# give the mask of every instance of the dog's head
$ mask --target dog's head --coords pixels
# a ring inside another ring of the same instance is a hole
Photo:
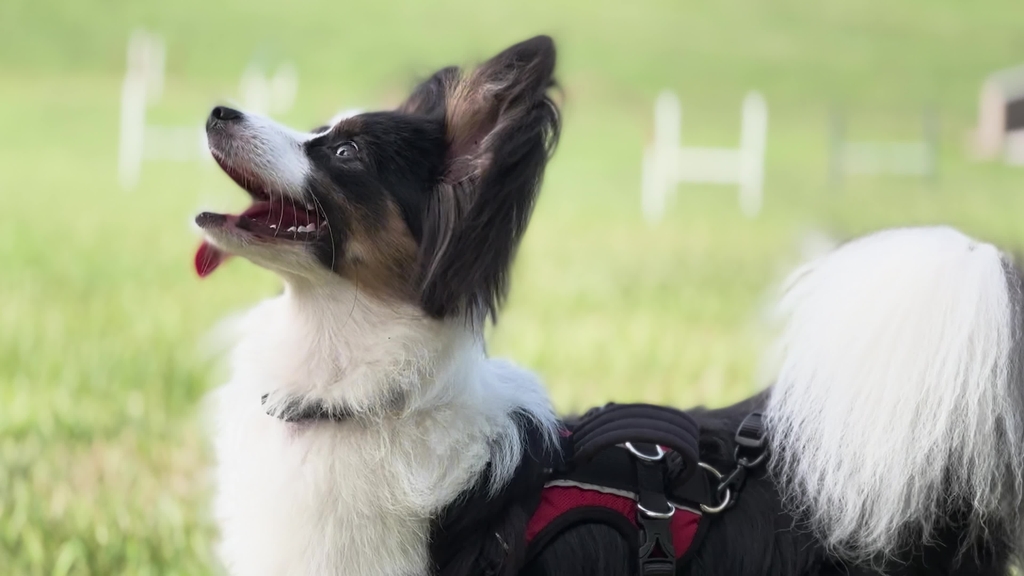
[[[241,215],[202,213],[195,218],[206,237],[195,258],[199,275],[211,273],[227,254],[238,254],[295,282],[315,283],[346,281],[377,296],[414,302],[432,317],[494,315],[505,293],[509,267],[532,210],[546,164],[558,138],[558,112],[548,93],[554,84],[555,48],[551,38],[540,36],[508,48],[467,75],[455,67],[443,68],[415,89],[397,110],[356,115],[308,133],[295,132],[265,118],[222,107],[214,108],[206,125],[210,148],[217,162],[254,200]]]

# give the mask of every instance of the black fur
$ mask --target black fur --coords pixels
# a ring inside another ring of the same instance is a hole
[[[449,94],[448,89],[461,79],[462,72],[458,67],[450,66],[438,71],[426,81],[422,82],[399,108],[400,111],[408,114],[440,118],[444,118],[446,110],[446,105]]]
[[[546,92],[554,86],[555,49],[551,38],[540,36],[513,46],[486,63],[466,79],[456,81],[454,69],[445,69],[414,94],[418,107],[435,112],[441,99],[436,90],[447,89],[446,108],[450,156],[444,181],[431,196],[427,208],[424,237],[420,252],[421,306],[436,317],[460,314],[495,316],[507,290],[507,274],[534,205],[547,161],[556,145],[559,129],[558,111]],[[451,97],[452,82],[465,82],[464,89],[473,94],[467,98]]]
[[[953,517],[934,543],[911,551],[900,558],[872,566],[851,565],[830,554],[799,520],[785,511],[773,482],[762,469],[748,478],[735,506],[712,519],[703,540],[690,561],[677,567],[678,576],[993,576],[1009,574],[1008,534],[991,531],[985,540],[971,543],[962,542],[964,532]],[[615,530],[606,526],[585,524],[574,527],[546,546],[532,562],[518,571],[484,571],[482,565],[453,567],[438,573],[444,576],[464,576],[484,574],[502,575],[515,573],[521,576],[637,576],[636,549]],[[476,518],[486,518],[486,526],[502,525],[505,542],[511,544],[510,550],[485,546],[490,528],[478,531],[478,537],[464,542],[473,550],[464,554],[491,558],[490,562],[501,565],[500,558],[523,558],[526,542],[508,531],[524,532],[534,500],[527,498],[514,503],[500,496],[496,499],[473,502],[473,513]],[[761,395],[721,410],[696,410],[692,412],[701,426],[701,459],[722,471],[732,467],[733,437],[737,426],[748,413],[764,408],[765,395]],[[525,486],[537,486],[534,468],[529,475],[519,475],[509,490],[521,494]]]
[[[490,470],[486,470],[473,488],[445,509],[432,524],[431,555],[436,576],[459,576],[473,574],[487,574],[495,576],[514,576],[522,565],[526,550],[525,534],[528,521],[539,500],[548,470],[560,466],[559,447],[552,446],[532,417],[519,413],[517,420],[521,428],[526,450],[511,482],[495,495],[491,493]]]
[[[388,229],[391,204],[397,207],[416,247],[408,270],[400,268],[404,262],[391,262],[395,283],[412,283],[409,291],[427,313],[436,318],[463,316],[475,321],[484,316],[495,317],[507,290],[507,275],[535,202],[545,167],[556,145],[559,129],[558,112],[547,91],[554,86],[555,48],[550,37],[539,36],[508,48],[466,76],[456,67],[445,67],[415,89],[407,101],[395,111],[363,114],[342,121],[332,128],[315,130],[319,135],[305,144],[306,153],[315,169],[308,191],[330,226],[331,236],[322,235],[313,250],[323,265],[344,274],[343,259],[358,228],[372,245],[395,244],[394,231]],[[354,152],[341,158],[335,153],[349,143],[355,144]]]
[[[316,171],[309,184],[309,191],[331,226],[332,236],[322,236],[315,252],[326,267],[338,270],[337,258],[345,252],[347,237],[354,219],[371,234],[381,231],[385,228],[389,201],[397,205],[414,239],[419,240],[422,235],[423,214],[430,183],[438,179],[445,154],[443,127],[440,119],[405,115],[395,112],[379,112],[366,114],[344,121],[305,144],[306,153]],[[352,156],[339,157],[336,153],[340,145],[354,143],[357,148]]]

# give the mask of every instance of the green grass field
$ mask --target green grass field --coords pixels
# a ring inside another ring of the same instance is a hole
[[[719,405],[740,398],[755,386],[759,342],[758,311],[767,289],[797,257],[800,237],[819,227],[842,237],[889,225],[948,222],[1014,249],[1024,244],[1024,170],[970,162],[964,145],[973,121],[979,83],[988,72],[1024,60],[1024,12],[1014,0],[966,3],[958,0],[771,2],[720,0],[716,2],[485,2],[462,0],[401,5],[391,2],[170,2],[3,0],[0,8],[0,575],[191,575],[213,573],[206,448],[200,418],[201,397],[222,377],[199,343],[218,319],[276,291],[277,280],[243,261],[232,261],[206,282],[196,279],[189,265],[196,240],[188,221],[199,207],[243,206],[245,197],[211,165],[147,163],[138,190],[122,193],[115,180],[118,102],[127,34],[139,24],[167,37],[168,84],[153,121],[201,123],[210,105],[234,94],[239,75],[253,54],[296,62],[301,77],[297,105],[284,121],[307,128],[344,107],[394,103],[416,78],[450,62],[471,62],[528,35],[547,31],[559,40],[565,115],[564,136],[517,264],[509,307],[491,339],[493,350],[542,373],[561,409],[585,407],[612,399]],[[694,143],[728,145],[737,140],[739,102],[750,87],[762,90],[770,108],[765,210],[754,222],[740,216],[733,188],[681,186],[668,218],[657,227],[646,226],[639,213],[640,153],[650,134],[653,97],[663,86],[677,90],[684,103],[684,138]],[[854,136],[913,138],[921,105],[933,105],[942,113],[942,177],[935,188],[914,180],[851,179],[841,193],[827,189],[826,113],[835,103],[849,108]]]

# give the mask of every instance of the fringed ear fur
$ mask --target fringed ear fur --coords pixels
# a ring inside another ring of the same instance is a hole
[[[459,68],[454,66],[450,66],[440,70],[428,79],[415,88],[413,92],[398,109],[399,112],[427,116],[444,115],[448,88],[458,82],[461,72]]]
[[[461,314],[475,320],[488,316],[494,319],[506,293],[509,268],[532,211],[546,165],[557,142],[559,130],[559,111],[547,92],[556,85],[553,78],[556,54],[552,38],[540,36],[510,47],[463,77],[456,68],[444,68],[419,87],[399,110],[419,114],[444,114],[448,151],[443,175],[427,204],[419,261],[421,306],[438,319]]]

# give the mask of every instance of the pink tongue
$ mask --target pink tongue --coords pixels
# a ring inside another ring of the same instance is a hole
[[[205,241],[203,241],[196,252],[194,260],[195,269],[200,278],[204,278],[213,272],[229,255]]]

